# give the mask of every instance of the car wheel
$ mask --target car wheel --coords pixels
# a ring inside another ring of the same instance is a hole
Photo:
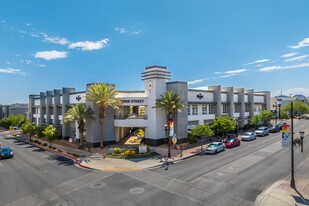
[[[214,154],[218,153],[217,152],[217,151],[216,149]]]

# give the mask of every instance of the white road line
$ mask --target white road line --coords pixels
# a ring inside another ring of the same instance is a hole
[[[0,163],[0,166],[3,167],[4,167],[2,163]]]

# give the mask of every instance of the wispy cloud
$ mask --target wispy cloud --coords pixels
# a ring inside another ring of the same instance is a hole
[[[98,50],[103,48],[107,46],[109,41],[110,40],[106,38],[99,41],[94,42],[90,41],[84,41],[72,43],[67,46],[71,49],[79,49],[83,51]]]
[[[208,86],[200,86],[202,87],[197,87],[191,89],[202,90],[208,90]]]
[[[286,62],[297,61],[301,61],[308,57],[309,55],[301,55],[303,56],[292,57],[294,58],[285,59]]]
[[[131,35],[138,35],[143,31],[140,29],[132,32],[131,31]]]
[[[274,91],[270,94],[272,94],[272,96],[276,96],[281,95],[281,93],[284,95],[290,96],[288,95],[292,94],[292,96],[299,94],[301,94],[305,96],[309,96],[309,88],[305,88],[299,87],[301,88],[295,88],[287,89],[279,91]]]
[[[24,74],[20,69],[8,68],[0,68],[0,73],[13,74]]]
[[[206,80],[210,78],[203,78],[205,79],[201,79],[193,80],[188,82],[189,85],[197,84],[201,83]]]
[[[244,64],[245,65],[249,65],[261,63],[268,62],[272,60],[270,59],[261,59],[259,60],[258,60]]]
[[[226,78],[237,75],[238,74],[228,74],[220,76],[217,78]]]
[[[288,53],[281,56],[282,58],[286,58],[295,56],[299,53],[298,52],[294,52],[292,53]]]
[[[306,62],[306,63],[294,65],[286,66],[273,66],[260,68],[258,71],[263,72],[269,72],[277,70],[295,69],[309,67],[309,62]]]
[[[67,52],[64,51],[62,52],[54,50],[50,51],[44,51],[36,52],[35,57],[36,58],[42,58],[46,60],[50,60],[62,58],[66,58],[67,56]]]
[[[64,45],[66,45],[70,43],[68,40],[68,39],[62,37],[52,36],[48,37],[50,36],[46,36],[44,39],[45,42],[57,44]]]
[[[288,48],[297,49],[304,47],[305,47],[309,46],[309,38],[306,38],[301,41],[297,43],[297,45],[288,46]]]
[[[127,29],[124,27],[116,27],[115,30],[121,34],[123,34],[127,33]]]
[[[231,70],[223,72],[214,72],[214,74],[222,74],[221,76],[215,77],[213,78],[225,78],[233,76],[239,75],[249,70],[245,69],[238,69],[236,70]]]

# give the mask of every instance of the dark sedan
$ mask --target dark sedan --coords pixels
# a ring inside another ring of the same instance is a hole
[[[0,159],[5,158],[9,158],[14,156],[13,150],[9,147],[7,146],[3,146],[1,147],[0,148]]]
[[[280,132],[280,126],[276,125],[273,125],[269,128],[269,132],[272,133]]]

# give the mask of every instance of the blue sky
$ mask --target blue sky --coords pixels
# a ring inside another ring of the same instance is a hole
[[[309,12],[309,1],[305,0],[276,1],[262,0],[251,1],[245,0],[217,0],[173,1],[115,0],[111,1],[95,0],[90,1],[66,0],[41,1],[37,0],[0,0],[0,104],[5,104],[28,101],[28,95],[63,87],[75,87],[78,91],[85,90],[86,83],[95,82],[113,82],[119,90],[142,90],[143,86],[140,76],[146,66],[155,65],[167,66],[172,73],[172,80],[189,81],[189,88],[202,88],[212,85],[216,85],[252,88],[256,90],[270,90],[273,96],[282,92],[287,95],[301,93],[309,96]]]

